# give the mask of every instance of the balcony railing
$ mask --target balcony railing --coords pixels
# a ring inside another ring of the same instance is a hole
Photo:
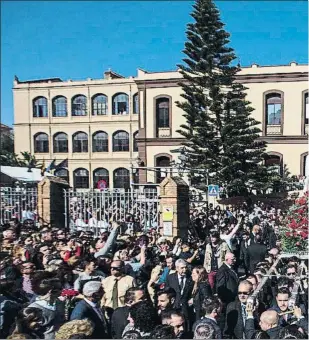
[[[267,135],[281,135],[281,125],[267,125],[266,132]]]
[[[169,128],[159,128],[158,131],[158,137],[161,138],[167,138],[171,136],[171,129]]]
[[[309,133],[309,124],[306,124],[305,127],[305,135],[308,135]]]

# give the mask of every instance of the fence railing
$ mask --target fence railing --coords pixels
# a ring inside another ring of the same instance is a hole
[[[38,219],[37,212],[37,188],[22,188],[0,187],[0,224],[8,223],[13,219],[17,219],[22,222],[27,219],[33,219],[36,223]]]
[[[159,197],[157,191],[149,191],[143,194],[138,190],[134,190],[123,192],[116,190],[104,190],[100,192],[95,190],[81,191],[75,191],[71,189],[64,190],[65,202],[66,228],[72,230],[81,229],[94,231],[96,235],[103,229],[107,229],[109,223],[112,221],[126,222],[129,227],[137,229],[145,230],[152,227],[157,227],[159,223]]]

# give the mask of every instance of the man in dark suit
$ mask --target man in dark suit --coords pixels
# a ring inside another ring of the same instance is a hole
[[[139,302],[145,300],[146,298],[144,290],[137,287],[129,288],[125,294],[124,299],[125,306],[117,308],[113,313],[111,319],[111,334],[113,339],[118,339],[122,338],[122,334],[125,328],[129,322],[128,320],[129,312],[129,307]]]
[[[222,339],[222,333],[220,328],[217,322],[219,316],[222,309],[222,304],[220,300],[216,297],[209,297],[211,298],[206,298],[203,303],[203,309],[205,312],[205,317],[203,317],[199,320],[195,322],[192,328],[193,333],[194,333],[197,327],[202,324],[210,324],[213,329],[214,329],[214,333],[213,338],[216,339]]]
[[[281,329],[282,328],[278,325],[279,321],[279,317],[277,311],[273,311],[269,310],[271,311],[266,311],[261,314],[260,322],[260,326],[261,330],[266,332],[268,335],[270,339],[279,339],[279,333]],[[246,339],[253,339],[255,336],[256,332],[257,332],[254,324],[254,320],[253,313],[247,309],[248,314],[245,326],[245,331]]]
[[[109,337],[106,318],[105,319],[104,311],[100,308],[99,303],[103,296],[104,292],[102,287],[102,283],[98,281],[90,281],[85,284],[83,288],[84,299],[77,303],[71,314],[70,321],[75,320],[82,320],[87,318],[93,323],[94,327],[94,331],[91,337],[94,339],[108,339]]]
[[[188,324],[189,318],[189,311],[188,302],[191,297],[193,288],[193,282],[190,276],[187,275],[187,263],[183,259],[179,259],[175,262],[176,272],[167,276],[166,287],[167,288],[169,287],[174,289],[176,293],[176,299],[175,297],[174,307],[178,309],[180,308],[184,314],[187,322],[187,326],[191,326]]]
[[[225,261],[219,269],[216,276],[216,289],[218,296],[225,305],[233,301],[234,301],[237,296],[239,280],[237,274],[233,269],[233,267],[236,262],[236,256],[232,253],[227,253],[225,256]]]
[[[263,244],[261,242],[261,234],[260,232],[255,235],[255,243],[251,243],[247,250],[248,259],[249,263],[249,267],[250,273],[253,273],[255,268],[258,263],[264,261],[265,257],[267,253],[267,247]]]
[[[243,339],[245,332],[245,323],[247,318],[246,307],[247,300],[249,296],[253,291],[253,286],[249,281],[243,280],[245,281],[241,281],[238,287],[238,297],[235,301],[228,304],[226,312],[226,316],[224,332],[224,337],[231,339]]]

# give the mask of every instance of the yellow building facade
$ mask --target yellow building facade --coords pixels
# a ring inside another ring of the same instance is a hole
[[[103,79],[88,79],[84,81],[63,81],[57,78],[29,81],[14,80],[14,117],[15,153],[27,151],[35,155],[38,160],[45,160],[46,165],[56,158],[56,164],[68,158],[67,168],[59,169],[56,174],[69,178],[70,184],[77,188],[97,187],[99,181],[110,188],[130,186],[131,168],[141,164],[145,167],[167,167],[170,161],[177,161],[178,154],[171,152],[180,146],[183,140],[177,131],[185,121],[181,111],[175,103],[182,100],[181,94],[182,90],[178,84],[181,79],[179,71],[150,73],[139,69],[136,77],[125,78],[111,71],[105,72]],[[247,87],[247,98],[254,109],[252,116],[261,123],[261,138],[268,142],[267,152],[272,156],[267,161],[282,168],[285,163],[292,175],[305,175],[308,150],[308,130],[309,118],[308,95],[308,66],[294,63],[282,66],[263,66],[253,65],[241,69],[236,79]],[[139,181],[143,183],[160,181],[156,172],[139,170]]]

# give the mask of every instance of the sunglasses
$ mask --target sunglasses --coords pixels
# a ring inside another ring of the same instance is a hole
[[[23,267],[23,269],[34,269],[36,267],[32,266],[28,266],[30,267]]]
[[[250,295],[250,292],[238,292],[238,295]]]
[[[122,268],[118,267],[111,267],[111,270],[116,270],[118,271]]]
[[[287,273],[287,277],[288,276],[296,275],[296,273],[294,272],[292,273]]]

